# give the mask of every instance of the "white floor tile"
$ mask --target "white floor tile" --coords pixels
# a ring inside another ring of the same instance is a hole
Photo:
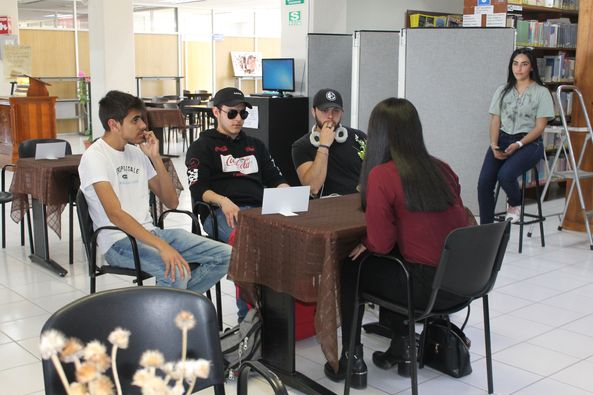
[[[579,359],[558,352],[541,347],[525,343],[523,343],[508,348],[493,355],[494,360],[534,373],[541,376],[548,376],[575,363]]]
[[[550,379],[546,378],[533,384],[526,387],[512,394],[516,395],[555,395],[559,394],[566,395],[585,395],[591,393],[583,390],[573,386]]]
[[[14,321],[0,323],[0,330],[11,338],[16,341],[33,337],[39,337],[43,326],[49,317],[49,314],[45,313],[45,314]]]
[[[593,314],[584,317],[580,319],[563,326],[563,330],[564,329],[575,332],[580,333],[587,336],[593,336]]]
[[[62,281],[56,280],[52,280],[45,282],[40,282],[33,284],[27,284],[16,286],[11,287],[11,289],[29,300],[53,295],[67,292],[74,291],[72,287]]]
[[[493,382],[495,393],[500,394],[508,394],[526,386],[534,383],[542,379],[542,376],[537,375],[520,368],[519,368],[495,361],[493,361]],[[485,390],[488,388],[486,363],[486,358],[481,358],[480,360],[472,362],[472,366],[473,372],[469,375],[459,379],[465,383]]]
[[[39,306],[49,313],[53,313],[59,309],[76,300],[87,295],[85,292],[78,290],[73,289],[67,292],[53,295],[49,295],[39,299],[32,299],[32,302]]]
[[[554,329],[554,327],[542,324],[516,317],[507,314],[491,319],[491,332],[510,338],[514,340],[523,341]],[[483,328],[483,325],[478,325],[478,327]]]
[[[582,361],[551,376],[555,380],[578,387],[587,391],[593,392],[593,380],[591,376],[593,371],[593,363],[588,361]]]
[[[549,298],[560,293],[560,291],[530,283],[528,279],[519,283],[514,283],[504,287],[497,289],[497,292],[529,300],[536,302],[545,299]]]
[[[0,372],[3,370],[29,364],[38,361],[35,357],[23,348],[15,343],[9,343],[7,344],[0,345],[0,355],[2,355],[2,358],[0,358]]]
[[[39,336],[38,336],[18,341],[18,344],[25,349],[39,360],[41,360],[41,357],[39,347]]]
[[[422,394],[456,395],[482,395],[488,392],[467,384],[459,380],[454,379],[448,376],[441,375],[435,378],[435,379],[419,384],[419,393]],[[412,393],[410,389],[401,392],[397,392],[398,395],[403,394],[407,395]]]
[[[46,314],[46,311],[29,301],[23,300],[24,301],[10,303],[2,305],[0,305],[0,323],[5,322],[13,321],[25,318]]]
[[[536,345],[553,350],[582,359],[583,359],[593,356],[593,337],[586,336],[581,334],[562,329],[557,329],[555,330],[529,340],[528,343]]]
[[[2,388],[3,393],[13,395],[23,395],[30,394],[44,390],[41,362],[38,362],[4,370],[0,371],[0,388]]]
[[[509,314],[509,315],[551,326],[558,327],[569,322],[575,321],[581,317],[580,313],[575,312],[556,307],[546,305],[541,303],[537,303],[514,311]]]

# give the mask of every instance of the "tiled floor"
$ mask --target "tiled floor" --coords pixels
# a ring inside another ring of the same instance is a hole
[[[490,296],[495,393],[500,394],[542,395],[551,394],[593,394],[593,257],[584,234],[557,231],[558,217],[550,217],[546,222],[546,248],[541,248],[539,237],[526,238],[523,254],[517,254],[518,234],[513,232],[504,263],[495,288]],[[0,386],[2,394],[43,394],[43,380],[37,345],[40,328],[49,315],[62,306],[89,293],[87,271],[77,227],[76,234],[75,262],[64,279],[28,261],[27,249],[19,246],[19,227],[8,219],[7,249],[0,251]],[[486,381],[481,302],[472,304],[472,312],[466,333],[472,340],[472,375],[459,379],[454,379],[427,368],[420,371],[420,394],[486,394]],[[368,388],[362,394],[410,394],[409,380],[397,376],[395,372],[376,369],[370,360],[372,351],[386,349],[388,340],[372,335],[364,336],[365,358],[369,367]],[[300,371],[339,394],[343,386],[329,381],[323,375],[324,359],[315,338],[311,338],[297,343],[297,366]],[[51,254],[54,259],[67,265],[67,228],[63,225],[64,239],[59,241],[50,231]],[[224,281],[225,324],[232,325],[236,322],[236,310],[233,299],[234,291],[232,283]],[[112,276],[99,278],[98,290],[130,286],[130,279]],[[544,213],[558,212],[563,201],[555,201],[544,205]],[[272,393],[260,382],[255,380],[250,387],[253,393]],[[182,158],[174,161],[186,186],[183,162]],[[75,152],[82,151],[82,145],[76,136],[70,138]],[[182,206],[189,208],[189,194],[185,190],[182,195]],[[369,311],[364,318],[368,321],[376,320],[375,312]],[[235,384],[229,383],[226,392],[235,393]],[[463,313],[453,317],[457,323],[463,320]],[[68,220],[65,213],[63,224]]]

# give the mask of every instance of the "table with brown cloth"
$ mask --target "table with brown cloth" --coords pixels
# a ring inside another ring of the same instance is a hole
[[[317,337],[326,358],[335,369],[338,365],[337,330],[339,323],[339,265],[362,239],[366,231],[365,218],[360,206],[359,194],[310,201],[308,213],[301,213],[297,216],[286,217],[279,214],[269,215],[261,215],[261,208],[240,211],[236,237],[228,276],[241,284],[250,285],[262,285],[276,292],[286,294],[305,302],[317,302],[315,322]],[[267,334],[265,330],[265,304],[263,316],[264,322],[264,359]],[[290,367],[280,367],[290,371]],[[287,312],[275,312],[282,315]]]
[[[66,271],[59,265],[49,258],[49,247],[47,243],[47,227],[51,228],[61,239],[61,215],[68,202],[70,188],[78,189],[78,167],[82,155],[69,155],[56,160],[37,160],[33,158],[18,158],[10,189],[13,194],[11,217],[17,223],[21,221],[30,207],[29,196],[31,196],[33,205],[33,216],[35,240],[35,248],[31,260],[38,262],[35,258],[42,260],[44,265],[50,267],[61,275],[65,275]],[[183,188],[170,158],[163,157],[163,162],[174,183],[178,196]]]
[[[157,108],[147,107],[145,112],[146,116],[145,119],[148,129],[149,130],[153,131],[160,143],[159,148],[159,153],[163,156],[163,128],[178,128],[182,129],[186,127],[185,118],[179,108]]]

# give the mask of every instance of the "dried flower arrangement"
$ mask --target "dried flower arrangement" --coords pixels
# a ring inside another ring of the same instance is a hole
[[[67,338],[60,332],[56,330],[47,330],[41,334],[40,349],[42,358],[52,362],[68,395],[123,395],[118,374],[116,361],[118,349],[127,349],[131,332],[121,328],[117,328],[108,336],[108,340],[112,345],[110,357],[105,346],[97,340],[92,341],[85,345],[79,340],[75,338]],[[156,350],[148,350],[143,353],[140,360],[141,368],[133,376],[133,385],[140,387],[143,395],[184,395],[183,381],[187,382],[189,386],[185,394],[191,394],[198,378],[204,379],[208,377],[210,369],[210,362],[203,359],[194,360],[186,358],[187,350],[187,333],[197,324],[192,313],[182,310],[175,318],[175,323],[182,333],[182,354],[179,362],[166,362],[162,353]],[[75,364],[76,382],[69,383],[60,362]],[[104,373],[111,367],[113,381]],[[165,377],[157,376],[157,369],[161,371]]]

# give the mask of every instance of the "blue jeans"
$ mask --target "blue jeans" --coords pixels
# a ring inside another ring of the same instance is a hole
[[[230,236],[230,235],[234,229],[228,226],[225,216],[221,208],[216,208],[213,213],[216,217],[218,228],[218,240],[227,244]],[[239,296],[236,301],[238,309],[238,319],[240,323],[248,312],[248,304]],[[203,227],[207,234],[213,236],[214,222],[212,216],[208,216],[204,222]],[[252,208],[254,206],[243,205],[245,206],[239,206],[240,210]]]
[[[227,223],[226,218],[221,208],[214,209],[214,214],[216,217],[218,228],[218,240],[225,243],[229,243],[228,242],[230,235],[234,229],[230,227]],[[214,222],[212,216],[208,216],[203,224],[204,229],[208,235],[213,237],[214,233]],[[254,206],[245,205],[243,206],[239,206],[240,211],[241,210],[253,208]]]
[[[142,270],[154,276],[158,285],[192,290],[202,294],[208,290],[227,274],[231,252],[231,247],[227,245],[186,231],[182,229],[162,229],[156,228],[151,232],[165,241],[180,253],[188,263],[199,263],[199,266],[192,270],[190,278],[186,277],[182,280],[178,269],[175,283],[169,278],[165,278],[165,266],[157,250],[141,242],[137,242]],[[127,268],[134,268],[132,248],[127,237],[114,243],[105,255],[105,259],[109,265]]]
[[[482,224],[492,223],[494,220],[494,214],[496,202],[494,200],[494,191],[497,181],[507,196],[507,201],[510,206],[519,206],[521,203],[521,192],[518,181],[518,177],[538,163],[543,158],[544,152],[542,139],[540,138],[535,141],[525,145],[521,148],[515,151],[511,156],[504,160],[497,160],[489,147],[487,150],[482,167],[478,182],[478,194],[480,222]],[[504,151],[509,145],[525,136],[525,134],[511,135],[505,133],[501,131],[499,136],[498,145]]]

